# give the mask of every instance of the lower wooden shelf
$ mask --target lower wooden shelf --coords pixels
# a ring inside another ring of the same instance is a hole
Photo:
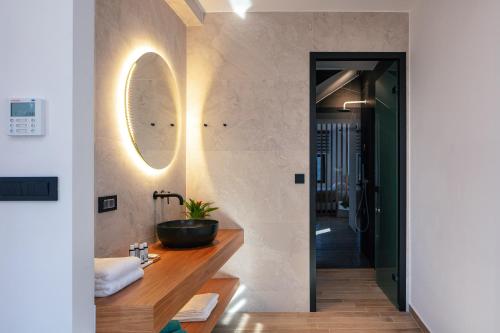
[[[203,322],[182,323],[182,328],[188,333],[210,333],[213,329],[224,312],[235,293],[239,285],[239,278],[218,278],[207,281],[203,287],[196,294],[211,293],[215,293],[219,294],[219,298],[217,306],[215,307],[207,321]]]

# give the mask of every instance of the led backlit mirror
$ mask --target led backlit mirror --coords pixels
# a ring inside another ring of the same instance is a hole
[[[156,169],[162,169],[169,165],[175,154],[180,126],[178,119],[176,84],[174,76],[165,60],[158,54],[151,52],[142,55],[132,66],[128,75],[126,90],[126,114],[129,133],[135,147],[146,163]]]

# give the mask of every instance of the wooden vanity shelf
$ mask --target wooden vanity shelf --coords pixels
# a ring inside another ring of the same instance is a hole
[[[214,245],[202,248],[183,250],[166,249],[157,244],[150,248],[150,253],[159,253],[162,259],[146,268],[144,277],[121,291],[111,296],[103,298],[95,298],[96,310],[96,333],[158,333],[193,296],[200,293],[214,292],[219,294],[219,301],[207,322],[193,323],[183,323],[183,327],[189,333],[210,332],[220,318],[239,285],[239,279],[233,278],[210,279],[223,265],[243,244],[243,230],[220,230],[215,241]]]

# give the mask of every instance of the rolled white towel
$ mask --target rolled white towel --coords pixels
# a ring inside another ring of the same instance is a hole
[[[104,283],[102,282],[96,282],[95,287],[95,297],[104,297],[109,296],[121,290],[144,276],[144,272],[142,268],[138,268],[132,271],[121,277],[113,281],[108,281]]]
[[[139,258],[133,257],[124,257],[120,258],[95,258],[94,262],[95,278],[96,281],[113,281],[139,268],[141,263]]]

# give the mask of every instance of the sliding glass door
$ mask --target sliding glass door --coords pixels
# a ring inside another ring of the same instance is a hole
[[[387,66],[375,82],[375,266],[377,283],[392,302],[398,307],[398,288],[399,272],[398,263],[399,245],[398,241],[399,229],[399,206],[398,177],[399,164],[398,153],[398,120],[399,108],[398,65],[396,61]]]

